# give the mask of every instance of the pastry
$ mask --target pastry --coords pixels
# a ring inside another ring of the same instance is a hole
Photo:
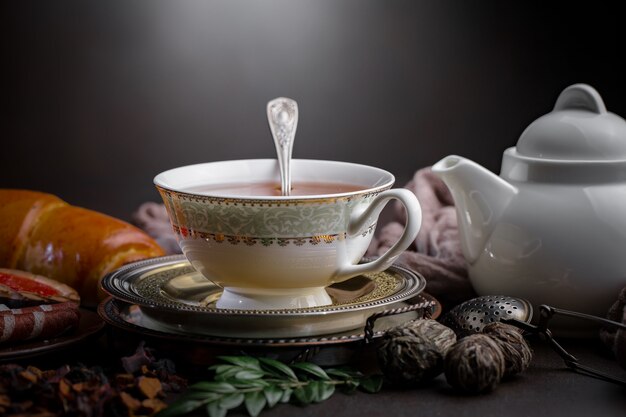
[[[155,241],[141,230],[123,221],[98,212],[70,205],[54,195],[26,190],[0,189],[0,267],[23,270],[50,278],[68,285],[79,292],[83,304],[94,306],[103,295],[99,293],[99,281],[106,274],[129,262],[164,255],[163,251]]]

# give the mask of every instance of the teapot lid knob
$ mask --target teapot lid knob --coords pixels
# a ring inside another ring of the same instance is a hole
[[[607,113],[606,107],[599,93],[592,87],[586,84],[581,83],[572,85],[563,90],[557,99],[554,107],[554,111],[558,111],[562,110],[571,109],[587,110],[599,114]]]

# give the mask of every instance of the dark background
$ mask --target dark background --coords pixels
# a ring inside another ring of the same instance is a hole
[[[551,109],[561,89],[575,82],[587,82],[599,90],[609,110],[626,117],[625,30],[618,6],[586,1],[584,9],[571,2],[546,6],[547,2],[367,0],[65,1],[3,1],[0,12],[2,59],[0,186],[34,189],[54,193],[72,203],[127,219],[143,200],[159,200],[151,179],[160,171],[182,165],[208,161],[275,156],[264,109],[268,100],[284,95],[299,101],[300,119],[293,157],[343,160],[379,166],[393,172],[402,186],[418,168],[432,164],[450,152],[466,156],[497,172],[503,149],[513,145],[527,124]]]

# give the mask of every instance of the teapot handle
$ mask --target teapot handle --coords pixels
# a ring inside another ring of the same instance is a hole
[[[599,114],[607,113],[606,107],[599,93],[592,87],[586,84],[574,84],[563,90],[557,99],[554,107],[554,111],[573,109],[587,110]]]

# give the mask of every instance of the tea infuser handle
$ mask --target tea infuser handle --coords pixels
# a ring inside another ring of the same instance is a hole
[[[362,233],[369,233],[367,227],[375,222],[382,210],[388,202],[394,199],[398,200],[404,205],[407,212],[407,219],[405,227],[402,234],[398,240],[389,250],[379,257],[370,262],[355,265],[349,264],[339,269],[333,279],[333,282],[340,282],[355,276],[366,273],[375,272],[379,272],[389,267],[400,255],[415,239],[420,229],[422,218],[421,208],[416,196],[410,191],[406,189],[393,189],[384,191],[374,198],[371,204],[361,213],[353,214],[348,227],[348,235],[352,236]]]
[[[571,354],[555,340],[548,326],[548,322],[556,315],[561,315],[588,320],[603,324],[605,326],[611,326],[620,329],[626,329],[626,325],[610,320],[599,317],[573,311],[566,310],[546,305],[540,305],[540,318],[538,324],[534,325],[513,319],[504,319],[502,322],[513,325],[526,331],[532,334],[541,336],[562,359],[567,367],[576,372],[589,376],[620,385],[626,386],[626,380],[610,375],[603,371],[597,370],[581,364],[577,358]]]
[[[404,307],[385,310],[375,313],[368,317],[364,330],[364,340],[366,344],[370,344],[374,336],[374,324],[377,319],[384,317],[420,310],[422,311],[422,318],[431,318],[436,304],[434,301],[422,301],[422,302]]]

